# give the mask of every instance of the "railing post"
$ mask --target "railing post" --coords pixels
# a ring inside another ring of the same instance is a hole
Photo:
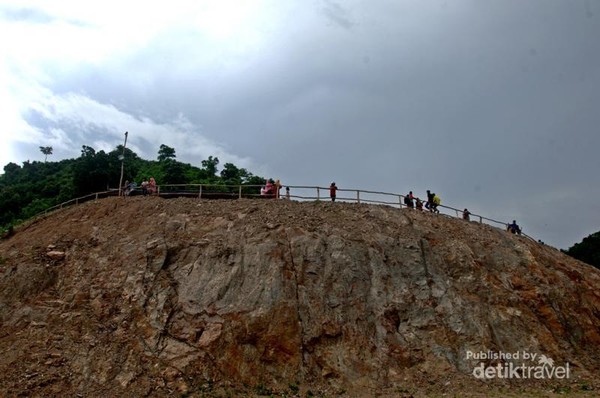
[[[237,198],[241,199],[242,197],[242,187],[240,184],[239,189],[239,197]]]
[[[199,199],[201,198],[202,194],[202,184],[200,184],[199,189]]]
[[[400,208],[401,209],[403,208],[402,197],[401,195],[398,195],[398,197]]]
[[[321,200],[320,199],[320,187],[317,187],[317,201]]]
[[[357,203],[361,204],[360,203],[360,192],[358,189],[356,192],[357,199]]]
[[[97,202],[98,198],[98,193],[96,193],[95,195],[95,199]]]
[[[160,196],[160,186],[161,185],[157,186],[157,196],[161,197]]]
[[[482,216],[479,216],[479,222],[482,223]]]

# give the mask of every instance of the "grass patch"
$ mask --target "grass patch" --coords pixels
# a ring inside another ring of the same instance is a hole
[[[288,386],[292,394],[294,394],[294,395],[299,393],[299,386],[297,384],[291,383],[293,384],[289,384],[289,386]]]
[[[256,394],[260,396],[269,396],[273,395],[273,391],[262,383],[258,383],[254,388]]]

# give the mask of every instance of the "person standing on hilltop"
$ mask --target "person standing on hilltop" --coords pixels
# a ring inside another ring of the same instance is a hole
[[[463,219],[467,221],[470,221],[470,214],[471,214],[466,207],[463,212]]]
[[[414,208],[414,197],[412,192],[411,190],[407,196],[406,194],[404,201],[405,205],[409,208]]]
[[[431,206],[431,211],[437,213],[439,213],[438,207],[441,203],[441,201],[440,197],[436,194],[434,192],[433,197],[433,201],[432,199],[433,204]]]
[[[329,189],[330,191],[330,197],[333,203],[334,201],[335,203],[337,189],[338,189],[335,183],[336,182],[332,182]]]
[[[433,211],[432,207],[434,194],[432,194],[430,190],[427,190],[427,200],[425,203],[425,208],[429,210],[431,212]]]

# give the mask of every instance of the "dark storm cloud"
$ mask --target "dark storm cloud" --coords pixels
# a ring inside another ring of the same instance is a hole
[[[345,9],[337,3],[331,0],[324,0],[322,10],[323,14],[332,21],[332,22],[345,29],[350,29],[354,24],[349,17],[346,9]]]
[[[595,3],[587,1],[462,1],[452,2],[357,2],[277,3],[268,10],[277,23],[260,25],[260,40],[249,45],[211,43],[207,36],[182,25],[156,34],[151,41],[109,60],[54,77],[51,90],[56,93],[82,92],[102,104],[110,104],[135,119],[148,121],[140,126],[158,132],[164,130],[149,125],[171,126],[180,113],[193,125],[184,134],[205,138],[239,157],[253,159],[269,177],[283,178],[284,183],[327,186],[334,179],[339,186],[405,193],[411,190],[421,197],[428,188],[440,194],[444,203],[506,221],[517,219],[532,236],[563,248],[600,228],[599,212],[588,200],[600,193],[600,188],[594,183],[600,165],[598,156],[600,113],[595,110],[600,98],[600,53],[597,49],[600,26]],[[160,134],[154,132],[136,143],[146,157],[154,158]],[[194,145],[180,138],[172,143],[182,161],[198,161],[176,145]]]

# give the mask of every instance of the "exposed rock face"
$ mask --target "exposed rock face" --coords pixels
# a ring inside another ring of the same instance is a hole
[[[353,392],[384,390],[407,386],[460,380],[467,387],[481,383],[470,374],[480,360],[467,359],[466,352],[529,352],[543,354],[562,364],[568,363],[577,380],[594,380],[600,377],[600,272],[553,249],[491,227],[410,210],[400,210],[379,206],[278,201],[205,201],[140,197],[123,199],[113,198],[66,209],[19,231],[10,239],[0,242],[0,393],[73,394],[116,396],[124,394],[157,396],[199,391],[209,383],[281,386],[292,384],[328,386]],[[48,257],[56,260],[50,267]]]

